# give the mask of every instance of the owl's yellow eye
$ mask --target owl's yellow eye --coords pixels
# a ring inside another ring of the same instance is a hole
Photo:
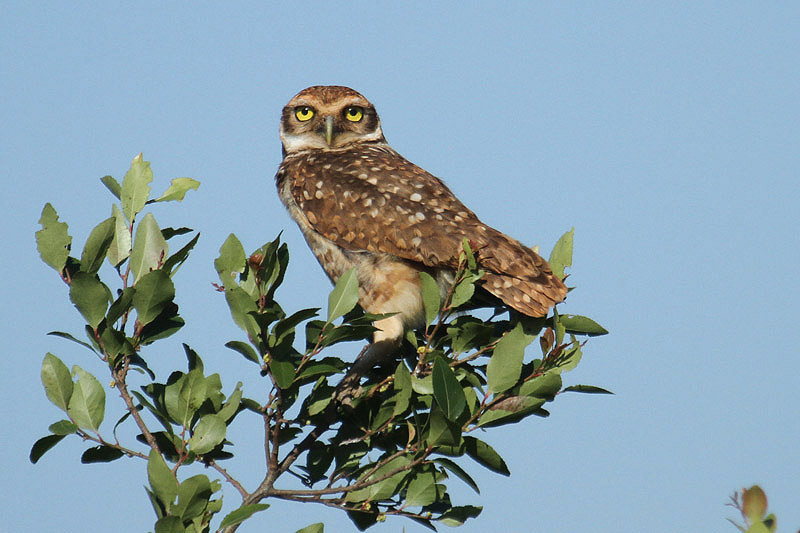
[[[304,122],[310,120],[314,115],[314,110],[310,107],[306,106],[302,106],[295,109],[295,116],[299,121]]]
[[[359,122],[363,117],[363,108],[355,106],[350,106],[345,111],[345,118],[352,122]]]

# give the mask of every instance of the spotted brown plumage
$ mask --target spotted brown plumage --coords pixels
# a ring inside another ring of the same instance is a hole
[[[285,156],[276,176],[279,194],[293,219],[297,222],[316,257],[333,282],[350,268],[356,267],[360,288],[359,304],[368,312],[399,314],[377,322],[374,342],[395,345],[406,328],[421,325],[422,306],[419,272],[426,271],[435,276],[444,291],[457,265],[463,238],[468,238],[475,247],[477,261],[486,274],[482,281],[484,288],[518,311],[530,316],[544,316],[553,305],[565,299],[567,289],[542,258],[526,246],[481,222],[475,214],[461,203],[441,180],[403,158],[386,143],[376,110],[362,95],[347,87],[317,86],[300,91],[284,108],[281,121],[281,137]]]

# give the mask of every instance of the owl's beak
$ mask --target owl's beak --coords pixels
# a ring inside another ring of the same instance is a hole
[[[325,139],[328,146],[331,146],[333,138],[334,116],[326,116],[324,120],[325,130]]]

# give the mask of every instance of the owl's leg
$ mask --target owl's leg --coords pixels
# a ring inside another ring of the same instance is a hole
[[[377,329],[373,335],[373,340],[356,360],[343,379],[338,385],[334,394],[334,399],[348,406],[352,404],[351,400],[359,395],[361,391],[360,382],[361,378],[375,366],[379,365],[393,355],[401,345],[405,326],[401,315],[396,315],[377,321],[373,324]]]
[[[422,268],[409,262],[386,255],[368,257],[358,264],[358,271],[360,295],[359,302],[365,311],[376,314],[395,314],[374,322],[376,329],[371,342],[364,353],[359,356],[338,386],[334,398],[346,404],[360,392],[360,379],[374,367],[382,363],[395,354],[400,346],[406,330],[418,326],[424,322],[424,317],[419,274]]]

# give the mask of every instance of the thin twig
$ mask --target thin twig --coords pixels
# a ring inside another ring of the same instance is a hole
[[[140,452],[133,450],[127,448],[118,443],[111,443],[102,438],[102,436],[98,433],[94,436],[79,429],[76,434],[84,440],[95,442],[101,445],[119,450],[124,454],[131,457],[136,457],[146,459],[148,458],[148,456]]]
[[[249,494],[239,482],[228,473],[226,469],[221,466],[215,461],[213,459],[208,462],[208,465],[223,475],[227,482],[231,484],[239,493],[243,499],[247,498]]]
[[[291,494],[276,494],[274,497],[285,500],[306,503],[318,503],[326,506],[348,511],[359,511],[363,510],[361,504],[356,506],[352,506],[338,499],[314,498],[295,496]],[[386,515],[401,516],[411,518],[415,518],[423,520],[430,520],[431,516],[406,511],[402,509],[389,508],[387,509],[379,509],[378,513]],[[371,502],[376,506],[383,505],[377,502]]]

